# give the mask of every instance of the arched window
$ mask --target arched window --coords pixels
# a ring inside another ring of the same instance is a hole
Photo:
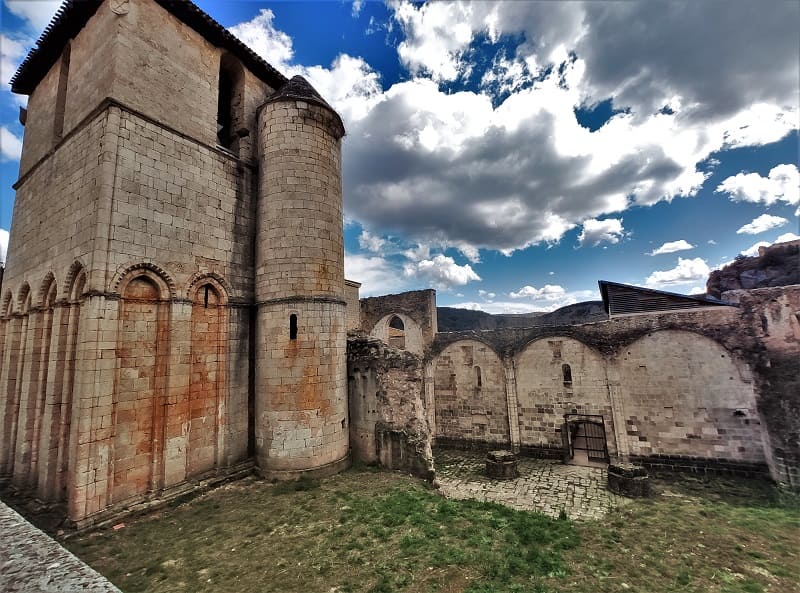
[[[476,379],[476,386],[479,388],[483,387],[482,386],[482,378],[481,369],[478,365],[474,367]]]
[[[563,385],[566,387],[572,387],[572,376],[571,369],[569,364],[562,364]]]
[[[388,327],[388,342],[390,346],[400,349],[405,349],[405,330],[403,321],[399,316],[395,315],[390,319]]]
[[[298,332],[297,315],[295,314],[290,314],[290,340],[296,340]]]

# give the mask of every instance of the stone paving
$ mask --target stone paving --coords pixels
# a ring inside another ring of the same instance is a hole
[[[471,499],[502,504],[518,510],[537,511],[556,518],[563,509],[571,520],[601,519],[610,509],[626,504],[629,500],[606,490],[607,473],[605,468],[565,465],[558,461],[520,457],[518,463],[520,477],[510,480],[492,480],[485,476],[485,452],[445,451],[435,451],[435,467],[441,493],[449,499]]]
[[[0,501],[0,590],[4,593],[71,593],[80,591],[87,593],[120,593],[119,589],[48,536],[32,525],[16,512]]]

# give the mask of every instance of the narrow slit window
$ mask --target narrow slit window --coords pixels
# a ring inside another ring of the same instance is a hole
[[[481,369],[479,366],[475,366],[476,384],[478,388],[482,388],[482,378]]]
[[[562,364],[563,385],[566,387],[572,387],[572,377],[571,368],[569,364]]]
[[[298,331],[297,318],[297,314],[290,314],[290,340],[296,340],[297,338]]]
[[[209,287],[207,284],[204,288],[204,307],[208,309],[209,299]]]

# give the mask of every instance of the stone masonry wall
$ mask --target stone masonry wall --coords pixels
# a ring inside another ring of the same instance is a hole
[[[616,454],[616,444],[613,431],[613,417],[604,360],[599,353],[576,340],[555,337],[533,341],[516,357],[515,362],[521,447],[562,448],[562,429],[566,414],[602,415],[606,421],[607,441],[610,455]],[[569,365],[568,374],[563,365]]]
[[[437,314],[434,290],[421,290],[419,291],[411,291],[399,294],[365,298],[361,299],[361,329],[368,333],[372,333],[379,321],[393,314],[401,314],[411,320],[420,328],[422,339],[422,348],[418,351],[421,353],[433,340],[437,333]]]
[[[610,452],[654,466],[692,469],[706,468],[751,474],[765,473],[767,465],[773,478],[796,488],[798,465],[798,385],[800,286],[746,290],[737,296],[740,306],[676,313],[634,315],[586,325],[439,334],[429,353],[429,365],[449,364],[450,352],[459,345],[477,341],[505,357],[515,357],[514,381],[505,383],[509,409],[519,408],[520,425],[511,424],[509,447],[536,447],[532,434],[539,431],[541,444],[559,448],[558,415],[586,410],[603,415],[606,421],[606,438]],[[558,400],[569,392],[555,360],[553,347],[561,341],[563,364],[569,356],[574,395],[578,394],[579,381],[591,390],[581,397],[572,397],[562,411],[553,407],[552,422],[544,417],[550,413],[550,389]],[[436,420],[436,438],[445,441],[466,440],[464,431]],[[437,384],[434,389],[437,410],[450,395]],[[574,353],[564,349],[564,344],[575,344]]]
[[[481,342],[466,340],[448,346],[437,356],[433,373],[437,436],[458,440],[489,443],[508,443],[510,439],[508,410],[505,386],[505,372],[501,360],[491,348]]]

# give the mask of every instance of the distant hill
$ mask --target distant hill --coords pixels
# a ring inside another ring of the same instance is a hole
[[[445,307],[437,307],[438,331],[443,332],[474,330],[491,330],[507,328],[534,327],[544,325],[565,325],[585,323],[603,320],[607,318],[602,305],[602,301],[588,301],[566,306],[550,313],[538,312],[523,314],[490,314],[482,311]]]

